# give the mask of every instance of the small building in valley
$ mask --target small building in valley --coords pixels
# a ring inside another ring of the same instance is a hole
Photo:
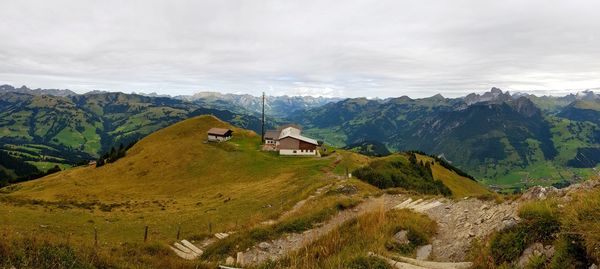
[[[265,133],[264,146],[263,148],[267,150],[273,150],[278,151],[280,155],[312,156],[319,155],[318,148],[319,144],[316,140],[301,135],[301,130],[297,126],[288,126],[275,130],[270,130]]]
[[[207,133],[209,142],[221,142],[230,140],[232,136],[233,131],[229,129],[219,128],[210,128]]]

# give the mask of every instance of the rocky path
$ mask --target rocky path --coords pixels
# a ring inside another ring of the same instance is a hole
[[[241,265],[256,264],[269,260],[276,260],[313,242],[345,222],[366,213],[381,210],[407,209],[425,214],[438,223],[438,233],[434,238],[431,245],[425,246],[426,252],[418,257],[421,268],[428,260],[437,262],[438,267],[445,263],[448,268],[458,268],[453,266],[460,266],[464,260],[473,239],[485,237],[495,230],[501,229],[507,226],[513,225],[518,221],[517,212],[517,202],[497,204],[492,201],[483,201],[476,199],[466,199],[455,201],[446,198],[420,199],[415,200],[402,195],[384,195],[376,198],[370,198],[352,210],[345,210],[320,226],[300,234],[290,234],[284,237],[268,242],[263,242],[245,252],[237,253],[237,263]],[[411,266],[419,266],[411,262]],[[401,257],[405,259],[411,258]]]
[[[398,256],[390,258],[370,252],[369,251],[368,256],[374,256],[380,258],[384,260],[394,268],[405,269],[467,269],[472,266],[472,262],[455,262],[457,263],[449,262],[441,262],[423,261],[405,257]]]
[[[284,237],[268,242],[263,242],[245,252],[239,252],[237,256],[237,264],[241,265],[256,264],[269,260],[277,260],[292,252],[300,250],[303,247],[315,241],[333,230],[348,220],[355,218],[363,214],[385,208],[386,204],[386,199],[390,199],[390,196],[385,195],[377,198],[370,198],[353,209],[340,212],[335,216],[320,226],[299,234],[290,234]]]
[[[493,232],[516,224],[519,220],[517,214],[518,202],[508,202],[497,204],[492,201],[484,201],[476,199],[466,199],[455,202],[451,202],[441,206],[429,209],[424,212],[432,219],[438,223],[438,233],[434,238],[432,244],[432,252],[430,258],[436,261],[456,262],[465,260],[468,249],[475,238],[482,239]]]
[[[313,200],[318,197],[324,193],[334,185],[330,184],[329,184],[319,188],[312,194],[305,199],[298,202],[289,210],[283,213],[278,219],[272,222],[275,223],[292,215],[298,211],[305,204],[309,201]]]
[[[409,198],[392,208],[397,209],[410,209],[425,214],[438,223],[438,232],[431,245],[425,246],[419,249],[417,253],[417,259],[431,260],[447,262],[460,262],[466,259],[465,255],[473,240],[477,238],[481,239],[493,232],[515,224],[519,219],[517,215],[518,202],[507,202],[500,204],[490,201],[484,201],[477,199],[464,199],[455,201],[443,198],[439,198],[428,200],[419,199],[415,201]]]

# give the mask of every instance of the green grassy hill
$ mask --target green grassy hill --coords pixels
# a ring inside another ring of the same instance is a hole
[[[390,188],[399,187],[406,190],[418,193],[451,196],[455,198],[474,196],[482,197],[493,194],[482,185],[475,180],[459,174],[451,169],[457,170],[446,163],[443,164],[431,157],[417,153],[407,152],[405,153],[397,153],[386,157],[372,158],[368,164],[357,169],[353,172],[355,176],[372,184],[381,188]]]
[[[133,94],[113,93],[99,93],[69,96],[36,95],[24,93],[0,92],[0,150],[9,154],[14,158],[35,166],[43,172],[56,165],[64,168],[94,159],[100,155],[121,144],[127,145],[159,129],[192,116],[203,114],[213,114],[230,123],[250,129],[259,130],[261,121],[256,117],[238,114],[223,110],[209,109],[188,102],[167,98],[148,97]],[[16,179],[12,176],[9,180]]]
[[[230,231],[249,231],[265,220],[276,219],[319,188],[334,183],[356,186],[357,193],[350,195],[333,190],[309,202],[277,227],[282,231],[302,229],[327,218],[339,210],[355,205],[366,196],[381,193],[378,189],[357,179],[339,181],[346,168],[352,170],[383,158],[372,158],[345,150],[329,149],[326,156],[320,158],[306,157],[280,157],[277,153],[259,151],[260,136],[252,131],[234,127],[212,116],[198,116],[175,124],[155,132],[135,144],[123,158],[101,167],[76,167],[35,180],[12,185],[0,190],[0,230],[10,238],[19,238],[29,235],[48,239],[52,242],[62,242],[66,238],[69,243],[84,249],[93,244],[95,228],[98,232],[101,253],[109,252],[116,263],[127,263],[130,251],[142,251],[141,257],[164,248],[165,244],[172,243],[180,226],[182,238],[201,240],[211,233]],[[473,196],[485,191],[484,187],[469,189],[464,187],[475,183],[435,164],[432,171],[436,180],[441,180],[452,190],[455,196]],[[224,143],[206,143],[206,131],[212,127],[233,128],[233,139]],[[156,250],[148,249],[151,245],[137,246],[142,243],[145,225],[149,227],[149,240],[162,245]],[[155,258],[168,260],[167,256],[177,260],[168,250]]]
[[[175,226],[180,223],[194,230],[205,231],[207,223],[212,222],[214,230],[228,230],[237,224],[257,222],[276,215],[327,182],[324,170],[335,161],[331,158],[290,158],[280,157],[274,153],[257,151],[261,138],[253,132],[233,127],[211,116],[201,116],[178,123],[154,133],[139,142],[127,152],[127,156],[114,163],[99,167],[78,167],[33,181],[11,186],[9,192],[1,197],[16,204],[39,199],[39,204],[61,206],[73,209],[57,214],[41,210],[21,208],[17,214],[7,214],[11,207],[2,207],[2,215],[8,216],[7,223],[14,227],[34,227],[42,223],[68,223],[74,232],[86,233],[94,226],[100,226],[112,239],[119,240],[138,238],[140,228],[147,224],[162,236],[172,235]],[[219,144],[205,143],[206,131],[212,127],[234,128],[234,137],[230,142]],[[103,219],[110,215],[111,221]],[[56,233],[67,232],[58,229]]]

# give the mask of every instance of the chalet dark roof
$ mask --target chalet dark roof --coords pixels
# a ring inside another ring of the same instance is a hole
[[[280,132],[281,131],[275,130],[267,130],[265,133],[265,139],[269,139],[274,140],[278,139]]]
[[[233,131],[229,129],[219,128],[210,128],[207,133],[210,135],[225,136],[232,133]]]

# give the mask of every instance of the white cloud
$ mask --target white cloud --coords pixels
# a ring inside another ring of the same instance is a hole
[[[521,91],[546,91],[557,95],[567,89],[580,89],[600,86],[600,17],[596,14],[600,7],[600,1],[518,0],[499,1],[485,0],[458,0],[454,1],[424,0],[295,1],[187,0],[102,1],[82,0],[22,0],[0,2],[0,83],[49,88],[70,88],[79,92],[93,89],[156,92],[174,95],[191,93],[207,88],[228,92],[244,92],[257,95],[271,88],[274,94],[292,94],[362,96],[429,96],[438,93],[448,96],[459,96],[471,91],[488,89],[493,86]]]

